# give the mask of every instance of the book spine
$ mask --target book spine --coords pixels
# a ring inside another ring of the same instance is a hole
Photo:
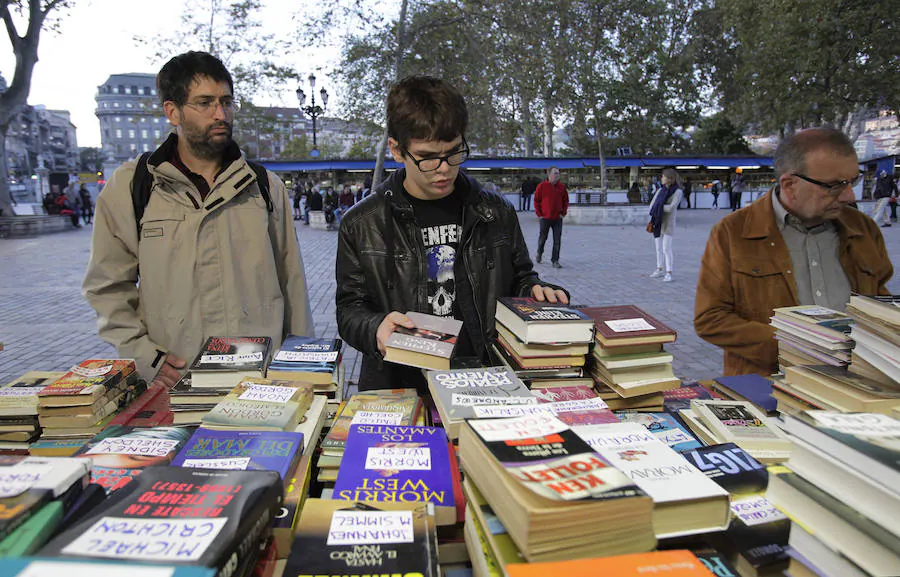
[[[156,384],[151,386],[147,391],[139,397],[124,411],[117,416],[110,424],[113,425],[127,425],[137,414],[153,404],[166,390],[163,385]]]
[[[234,545],[224,550],[227,556],[221,559],[217,566],[216,577],[239,577],[249,573],[258,556],[260,543],[267,537],[271,530],[272,521],[280,509],[282,498],[281,493],[282,489],[280,485],[269,487],[259,500],[251,513],[259,511],[258,516],[248,515],[242,515],[241,522],[235,533],[235,537],[240,539]]]

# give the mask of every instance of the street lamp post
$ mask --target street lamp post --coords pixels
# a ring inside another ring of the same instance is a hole
[[[322,102],[321,107],[316,104],[315,95],[315,86],[316,78],[314,74],[310,74],[308,78],[311,91],[311,104],[308,106],[304,106],[306,96],[302,87],[298,87],[296,91],[300,110],[312,119],[313,137],[313,149],[310,156],[318,156],[317,145],[317,135],[316,121],[318,117],[324,114],[328,99],[328,93],[325,88],[321,88],[320,95]]]

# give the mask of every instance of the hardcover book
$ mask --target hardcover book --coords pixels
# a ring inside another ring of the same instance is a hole
[[[137,377],[134,361],[125,359],[100,360],[91,359],[82,362],[51,384],[43,388],[38,394],[39,405],[46,406],[89,405],[102,396],[111,388],[123,382],[133,383]]]
[[[235,575],[247,575],[255,563],[260,545],[268,535],[272,521],[279,508],[283,494],[282,482],[277,473],[269,471],[232,471],[197,469],[164,466],[147,468],[140,476],[110,497],[103,506],[55,538],[41,551],[41,555],[72,558],[95,558],[162,565],[197,565],[222,571],[232,567]]]
[[[213,336],[209,337],[189,367],[192,375],[192,388],[216,388],[233,387],[246,377],[265,378],[265,367],[270,355],[271,337],[238,336],[234,337]]]
[[[900,389],[885,386],[871,379],[849,373],[844,369],[826,365],[788,367],[784,373],[791,385],[800,391],[841,407],[848,412],[871,412],[887,414],[896,407],[900,407]]]
[[[450,368],[450,362],[463,322],[449,317],[443,317],[408,311],[406,315],[415,324],[415,328],[397,327],[385,342],[385,360],[406,365],[429,369],[446,370]]]
[[[379,503],[309,499],[304,506],[283,577],[362,575],[399,575],[429,577],[438,577],[437,542],[433,518],[424,503]]]
[[[790,450],[790,440],[757,409],[751,403],[744,401],[702,400],[694,399],[691,404],[694,413],[721,442],[733,442],[749,451],[784,453],[786,461]]]
[[[209,429],[274,430],[291,430],[299,424],[301,418],[309,408],[313,395],[311,384],[294,381],[275,381],[266,379],[244,378],[230,393],[202,418],[203,427]]]
[[[426,375],[428,387],[448,435],[452,439],[458,438],[460,425],[467,419],[477,417],[474,407],[482,405],[499,405],[536,404],[537,400],[529,391],[522,381],[511,371],[502,367],[488,367],[476,369],[463,369],[448,371],[428,371]]]
[[[643,426],[658,439],[663,442],[677,452],[699,448],[703,446],[678,419],[671,414],[662,412],[625,412],[616,413],[621,422],[636,423]]]
[[[289,473],[293,471],[303,451],[303,435],[299,433],[278,431],[210,430],[199,427],[173,459],[172,466],[192,468],[239,470],[266,470],[278,472],[282,480],[287,481]]]
[[[335,485],[333,498],[350,501],[409,502],[423,501],[434,505],[437,525],[451,525],[456,523],[455,499],[447,437],[443,429],[433,427],[365,425],[352,425]]]
[[[623,472],[654,500],[654,529],[658,538],[671,537],[718,531],[728,528],[730,518],[729,493],[707,477],[662,441],[637,423],[619,423],[593,426],[578,427],[574,430],[581,438],[619,470]]]
[[[539,302],[531,298],[501,297],[498,301],[495,314],[496,320],[524,344],[589,343],[593,340],[593,321],[580,310],[565,305],[546,302]]]
[[[292,335],[288,335],[268,366],[267,377],[271,379],[297,380],[319,384],[328,384],[336,381],[338,367],[341,361],[342,339],[329,339]]]
[[[665,412],[671,413],[675,413],[683,409],[690,409],[691,400],[696,399],[718,399],[722,396],[708,388],[702,383],[694,383],[692,384],[683,384],[679,387],[667,390],[663,392],[663,403]]]
[[[13,416],[36,415],[38,411],[38,393],[49,385],[66,374],[61,372],[29,371],[18,378],[0,387],[0,416]]]
[[[672,329],[651,315],[633,305],[621,305],[619,306],[585,307],[580,310],[594,322],[596,330],[595,339],[604,348],[612,348],[628,346],[656,344],[674,342],[678,334]]]
[[[518,359],[538,359],[548,357],[568,357],[579,356],[583,357],[590,352],[590,343],[554,344],[544,344],[536,343],[526,344],[519,339],[503,325],[499,323],[494,323],[498,334],[498,340],[507,351]]]
[[[380,421],[386,424],[394,424],[400,426],[414,426],[422,403],[412,388],[406,392],[394,394],[379,394],[375,392],[353,394],[345,403],[336,418],[334,424],[320,445],[325,455],[342,455],[351,424],[358,423],[362,420],[372,423]]]
[[[174,427],[163,427],[143,428],[115,425],[110,425],[89,441],[74,454],[78,457],[91,459],[91,482],[101,485],[108,493],[121,489],[150,466],[169,464],[191,435],[190,429]]]
[[[571,560],[549,563],[512,564],[507,567],[508,577],[543,577],[547,576],[590,577],[605,575],[620,577],[642,577],[655,574],[671,577],[708,577],[710,573],[706,566],[688,550],[669,550],[598,558]]]
[[[713,388],[729,399],[749,402],[770,416],[776,414],[777,401],[771,396],[773,388],[772,381],[757,374],[748,374],[715,378],[713,382]]]

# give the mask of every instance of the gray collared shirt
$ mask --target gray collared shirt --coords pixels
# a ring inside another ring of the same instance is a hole
[[[850,282],[840,262],[840,239],[835,223],[829,220],[815,227],[808,228],[796,217],[790,214],[781,203],[777,189],[772,195],[776,222],[791,256],[799,303],[803,305],[817,305],[840,311],[844,311],[849,300],[851,289]]]

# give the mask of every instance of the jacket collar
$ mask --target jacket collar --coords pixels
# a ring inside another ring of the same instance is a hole
[[[473,211],[480,219],[486,222],[490,222],[496,219],[495,209],[487,202],[487,194],[476,180],[461,170],[455,181],[455,190],[463,195],[463,203],[466,209]],[[403,193],[403,183],[406,173],[406,169],[402,167],[394,172],[376,188],[376,193],[382,195],[391,205],[393,210],[405,216],[413,216],[413,210],[412,205]]]
[[[744,209],[749,212],[742,230],[742,238],[757,239],[767,238],[775,234],[780,234],[773,205],[772,196],[775,192],[775,187]],[[846,211],[855,209],[845,208],[836,221],[838,230],[848,238],[862,236],[864,233],[851,223],[846,215]]]

